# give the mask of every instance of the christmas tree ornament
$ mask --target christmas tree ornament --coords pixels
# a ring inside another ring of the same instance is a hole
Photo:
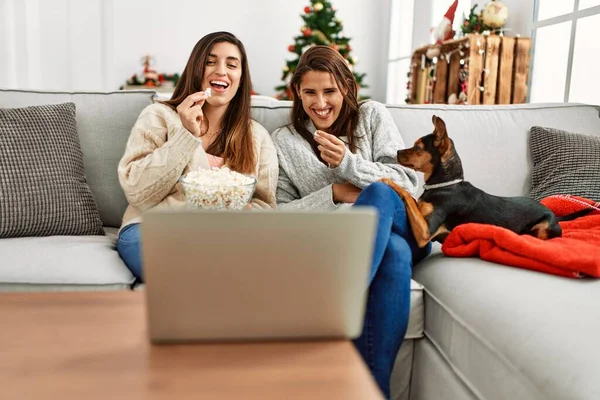
[[[454,1],[447,11],[442,20],[434,30],[433,33],[433,37],[436,44],[440,44],[445,41],[453,38],[455,33],[452,29],[452,25],[454,20],[455,14],[458,4],[458,0],[454,0]]]
[[[321,3],[316,3],[313,5],[313,9],[317,12],[319,12],[323,10],[323,4]]]
[[[309,28],[308,28],[303,31],[303,35],[306,37],[310,37],[312,34],[312,30]]]
[[[291,45],[289,46],[288,47],[288,51],[293,53],[297,50],[296,49],[295,45]]]
[[[323,32],[319,30],[315,30],[313,33],[313,34],[321,43],[319,44],[323,44],[325,45],[329,44],[329,41],[327,37]]]
[[[484,24],[494,29],[500,28],[504,26],[508,18],[508,7],[504,4],[499,1],[491,0],[484,8],[481,17]]]
[[[311,8],[309,6],[305,6],[307,7],[304,7],[304,11],[307,15],[308,14],[311,12]]]

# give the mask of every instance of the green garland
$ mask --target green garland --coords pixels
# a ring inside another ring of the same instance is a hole
[[[463,23],[461,26],[461,30],[464,35],[472,33],[480,33],[487,30],[491,31],[494,29],[484,24],[482,17],[482,11],[476,12],[477,5],[474,5],[471,9],[468,17],[463,16]]]

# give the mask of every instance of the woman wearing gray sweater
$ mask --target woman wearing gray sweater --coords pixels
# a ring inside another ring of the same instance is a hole
[[[396,163],[396,152],[405,147],[394,121],[384,105],[371,100],[359,105],[357,98],[357,83],[346,61],[337,51],[325,46],[314,46],[306,51],[300,59],[291,83],[293,95],[292,124],[279,128],[272,136],[278,154],[280,169],[276,196],[279,209],[334,210],[341,206],[372,206],[378,209],[379,217],[363,332],[355,344],[387,399],[390,395],[390,377],[395,358],[406,332],[410,308],[410,282],[413,264],[428,254],[429,248],[419,249],[410,230],[403,202],[389,186],[377,181],[385,177],[397,182],[411,193],[415,193],[417,178],[415,172]]]

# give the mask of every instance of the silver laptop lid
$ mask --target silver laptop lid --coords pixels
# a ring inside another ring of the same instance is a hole
[[[377,218],[375,209],[357,208],[346,211],[328,212],[246,211],[154,210],[145,214],[142,226],[142,242],[148,325],[151,341],[243,340],[358,337],[361,333]]]

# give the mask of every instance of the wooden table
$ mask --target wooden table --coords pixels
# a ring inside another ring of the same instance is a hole
[[[0,396],[1,400],[24,399],[30,400],[41,399],[195,399],[382,399],[380,393],[359,355],[349,341],[162,345],[152,345],[147,341],[143,292],[120,291],[95,293],[0,293]]]

